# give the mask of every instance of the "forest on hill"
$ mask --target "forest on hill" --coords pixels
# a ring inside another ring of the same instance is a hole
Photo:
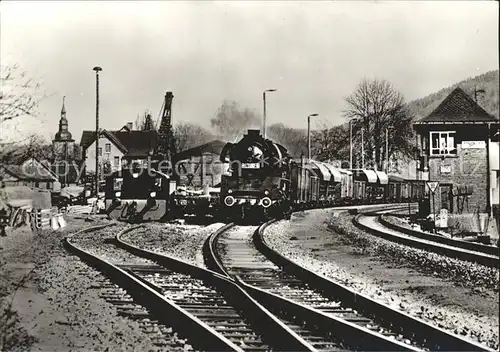
[[[484,90],[484,94],[479,93],[477,94],[478,102],[485,110],[494,116],[499,117],[499,70],[494,70],[474,77],[470,77],[462,81],[440,90],[425,97],[413,101],[409,103],[409,107],[416,116],[417,119],[427,116],[439,105],[450,92],[458,86],[461,88],[474,99],[475,93],[474,95],[475,90]]]

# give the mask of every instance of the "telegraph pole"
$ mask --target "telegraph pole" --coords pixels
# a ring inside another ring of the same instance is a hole
[[[349,121],[350,137],[350,168],[352,171],[353,165],[353,151],[352,134],[352,120]]]
[[[388,139],[388,128],[386,128],[386,147],[385,145],[386,151],[386,165],[385,172],[388,173],[389,165],[389,152],[388,148],[389,144]]]
[[[362,169],[364,169],[364,161],[365,157],[364,152],[364,126],[362,126],[361,131],[361,138],[362,160]]]
[[[96,72],[96,130],[95,134],[96,138],[95,161],[95,184],[96,198],[98,198],[99,190],[99,73],[103,69],[97,66],[92,69]]]

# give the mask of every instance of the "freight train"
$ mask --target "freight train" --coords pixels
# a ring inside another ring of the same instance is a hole
[[[337,168],[333,164],[312,160],[292,159],[284,147],[261,136],[258,130],[250,130],[237,144],[228,143],[221,155],[221,160],[230,164],[230,175],[223,176],[221,187],[221,214],[232,219],[283,217],[288,219],[292,211],[304,209],[345,205],[416,201],[425,196],[425,181],[408,180],[395,176],[388,176],[384,172],[365,169],[348,170]]]
[[[189,198],[177,189],[172,176],[163,172],[141,168],[142,172],[134,172],[124,169],[108,177],[106,185],[106,210],[109,216],[116,219],[142,221],[151,220],[160,220],[176,216],[182,216],[188,200],[194,209],[209,213],[222,220],[254,219],[259,221],[269,218],[289,218],[293,211],[314,208],[348,205],[417,201],[425,197],[425,182],[418,180],[408,180],[379,171],[366,169],[357,169],[349,170],[336,167],[330,163],[304,159],[293,159],[283,146],[263,137],[258,130],[248,130],[247,134],[238,143],[227,143],[222,150],[219,160],[228,166],[226,174],[221,177],[220,193],[200,194],[198,198],[193,194]]]

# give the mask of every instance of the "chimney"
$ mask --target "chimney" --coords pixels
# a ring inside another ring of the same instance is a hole
[[[476,103],[484,109],[484,101],[485,93],[486,95],[485,89],[477,89],[476,85],[474,88],[474,99]]]
[[[126,127],[127,125],[127,127],[131,132],[133,129],[133,123],[131,122],[127,122]]]

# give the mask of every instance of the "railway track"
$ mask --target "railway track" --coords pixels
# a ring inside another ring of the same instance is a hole
[[[390,223],[384,218],[384,214],[392,212],[384,210],[359,214],[353,220],[354,225],[363,230],[376,236],[395,242],[433,252],[462,260],[474,262],[488,266],[499,268],[500,262],[498,248],[464,241],[457,240],[441,236],[407,229],[407,231],[397,226]]]
[[[317,350],[327,349],[382,350],[453,350],[457,351],[488,350],[485,346],[462,338],[361,295],[344,286],[314,273],[283,257],[268,246],[261,235],[268,223],[258,227],[243,227],[230,224],[213,234],[206,242],[204,255],[207,266],[234,279],[257,299],[268,307],[274,307],[270,310],[278,316]]]
[[[174,350],[186,347],[186,343],[199,350],[234,351],[307,350],[307,344],[228,278],[170,257],[143,250],[121,240],[122,235],[141,226],[126,227],[115,236],[95,236],[92,229],[69,236],[65,241],[68,248],[105,273],[112,283],[106,284],[110,291],[106,298],[131,316],[140,317],[145,324],[144,331],[155,335],[154,343],[165,350]],[[177,336],[174,331],[188,340],[172,338]],[[171,332],[168,336],[160,336],[166,332]],[[169,344],[168,340],[178,342]]]

